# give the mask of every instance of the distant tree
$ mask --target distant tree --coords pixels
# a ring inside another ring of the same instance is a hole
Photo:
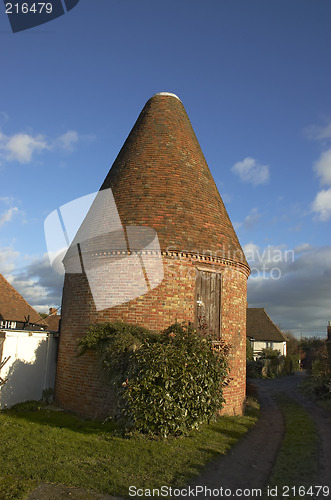
[[[292,355],[296,355],[300,354],[300,340],[290,331],[285,331],[284,334],[287,340],[287,355],[291,356]]]
[[[246,340],[246,360],[248,361],[252,361],[254,359],[253,355],[253,351],[250,340],[247,337]]]
[[[44,319],[48,317],[48,314],[44,313],[37,313]]]
[[[312,369],[313,363],[317,360],[324,362],[327,360],[327,346],[325,340],[320,338],[316,337],[305,337],[300,340],[299,346],[303,354],[303,367],[307,369]]]
[[[262,349],[260,356],[261,359],[273,359],[280,358],[281,354],[279,350],[275,350],[271,348],[266,348]]]

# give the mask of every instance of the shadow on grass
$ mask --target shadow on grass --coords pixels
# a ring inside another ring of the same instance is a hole
[[[66,429],[83,434],[89,434],[108,433],[114,435],[119,432],[119,428],[115,422],[108,421],[103,423],[99,421],[88,420],[84,420],[72,414],[61,411],[52,410],[46,408],[45,404],[38,402],[29,402],[34,404],[36,408],[31,411],[16,410],[14,409],[4,410],[2,413],[9,416],[13,419],[24,421],[35,424],[56,428]]]
[[[100,421],[81,418],[71,413],[54,408],[50,408],[47,404],[40,401],[29,401],[15,405],[10,409],[0,411],[0,414],[8,415],[13,419],[30,423],[54,428],[65,429],[85,435],[94,435],[98,434],[109,435],[109,438],[130,438],[131,436],[125,433],[122,426],[114,420]],[[238,421],[238,417],[226,416],[219,416],[216,421],[203,424],[202,428],[209,428],[211,432],[223,435],[225,439],[230,439],[231,444],[240,439],[254,424],[258,418],[259,410],[254,407],[248,407],[244,418],[245,422]],[[133,437],[143,439],[148,439],[148,437],[139,433],[134,433]],[[190,438],[195,438],[197,433],[193,432],[181,437]],[[201,450],[211,452],[211,449],[202,447]],[[179,438],[172,435],[167,441]],[[162,438],[153,437],[152,440]]]

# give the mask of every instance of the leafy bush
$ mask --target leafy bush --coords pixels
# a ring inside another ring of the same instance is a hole
[[[42,406],[43,408],[44,404],[40,401],[32,400],[29,400],[19,403],[14,404],[16,405],[11,406],[10,411],[18,413],[39,411]]]
[[[271,348],[263,348],[260,357],[263,359],[279,359],[280,357],[280,352],[279,350],[275,350]]]
[[[246,376],[249,378],[258,378],[262,377],[262,372],[263,364],[262,360],[248,360],[246,364]]]
[[[324,339],[321,339],[317,337],[306,337],[300,340],[300,348],[302,355],[302,365],[304,369],[312,370],[312,366],[315,360],[327,360],[328,355],[327,352],[327,344]]]
[[[96,350],[102,362],[103,366],[108,372],[115,385],[123,382],[130,365],[132,355],[142,344],[146,339],[150,342],[156,339],[156,335],[141,326],[135,325],[131,325],[121,322],[116,322],[112,323],[106,322],[104,323],[94,324],[90,325],[85,335],[79,342],[79,354],[81,355],[89,349]]]
[[[97,349],[108,372],[110,381],[116,384],[118,391],[118,410],[124,421],[126,428],[152,434],[165,436],[183,434],[209,420],[221,409],[224,402],[222,386],[228,375],[227,357],[229,348],[221,343],[217,352],[213,347],[212,341],[201,335],[190,326],[175,324],[159,334],[154,334],[143,328],[120,323],[92,325],[80,344],[81,352],[89,348]]]
[[[330,372],[328,363],[326,359],[317,359],[312,362],[312,368],[311,372],[312,376],[317,378],[327,376]]]
[[[330,371],[327,359],[323,358],[321,359],[317,359],[312,362],[311,379],[311,390],[314,396],[321,400],[327,399],[331,399],[331,371]]]
[[[280,351],[269,348],[266,348],[262,350],[260,358],[255,361],[247,361],[247,377],[258,378],[274,378],[280,376],[292,374],[294,370],[293,356],[287,357],[280,355]]]
[[[314,394],[316,397],[320,399],[331,400],[331,376],[329,375],[323,375],[325,376],[320,376],[316,378],[314,378],[314,384],[313,388]]]
[[[253,349],[250,341],[247,337],[246,340],[246,360],[248,361],[252,361],[254,359],[253,354]]]
[[[313,396],[316,400],[327,402],[327,401],[331,402],[331,374],[327,375],[321,375],[315,376],[311,375],[306,378],[301,387],[304,392],[308,395]]]

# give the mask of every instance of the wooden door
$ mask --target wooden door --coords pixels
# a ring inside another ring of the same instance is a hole
[[[219,273],[196,269],[196,327],[203,321],[207,324],[208,331],[210,331],[214,340],[220,340],[221,318],[221,276]]]

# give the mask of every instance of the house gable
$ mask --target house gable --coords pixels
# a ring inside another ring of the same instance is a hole
[[[247,308],[246,331],[246,336],[251,342],[255,357],[257,355],[265,348],[271,348],[280,351],[282,355],[286,355],[286,344],[287,340],[285,336],[275,323],[271,319],[266,312],[264,308]]]
[[[17,329],[23,329],[29,326],[38,326],[42,327],[43,321],[41,317],[0,273],[0,325],[2,328]]]

